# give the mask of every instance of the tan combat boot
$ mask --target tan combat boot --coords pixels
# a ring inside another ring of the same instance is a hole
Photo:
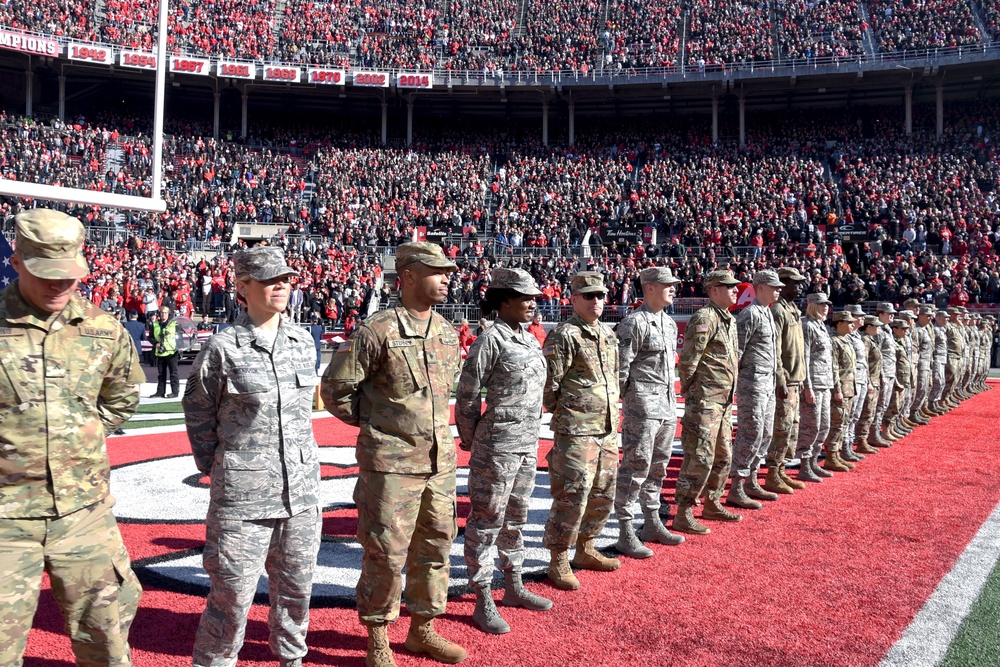
[[[793,487],[785,482],[781,477],[779,468],[776,466],[770,466],[767,475],[763,488],[766,490],[776,494],[790,494],[794,493]]]
[[[879,451],[870,445],[866,436],[862,436],[857,439],[855,446],[856,451],[862,454],[877,454]]]
[[[705,520],[712,520],[724,522],[740,522],[742,519],[742,515],[731,512],[716,500],[710,498],[706,498],[705,505],[702,513],[701,518]]]
[[[755,500],[774,501],[778,500],[778,494],[766,490],[761,487],[759,483],[757,471],[753,470],[747,479],[744,484],[744,488],[746,495]]]
[[[706,535],[711,533],[710,529],[702,524],[694,517],[693,510],[693,504],[683,504],[678,506],[678,510],[671,524],[671,528],[676,531],[696,535]]]
[[[580,582],[575,576],[570,565],[567,550],[561,549],[550,549],[550,563],[547,575],[549,579],[555,587],[561,590],[578,590],[580,587]]]
[[[777,473],[781,480],[786,485],[790,487],[794,490],[800,490],[806,488],[806,484],[790,477],[786,472],[784,462],[778,465],[778,471]]]
[[[725,503],[730,506],[742,509],[758,510],[762,508],[762,503],[753,500],[747,496],[744,486],[745,480],[737,476],[732,478],[730,488]]]
[[[432,617],[413,614],[409,631],[403,646],[409,651],[418,654],[425,654],[436,661],[448,664],[455,664],[464,660],[467,656],[467,651],[460,646],[443,638],[434,630]]]
[[[832,472],[849,472],[851,469],[840,457],[838,452],[832,448],[827,450],[824,465],[825,470]]]
[[[394,659],[387,635],[387,623],[366,626],[368,634],[368,645],[365,663],[365,667],[397,667]]]
[[[619,560],[615,558],[608,558],[599,553],[595,547],[593,538],[586,539],[579,537],[577,544],[577,548],[571,563],[575,568],[596,571],[613,571],[618,570],[621,564]]]

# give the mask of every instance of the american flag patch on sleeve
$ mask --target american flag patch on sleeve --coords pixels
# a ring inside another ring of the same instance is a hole
[[[554,346],[548,346],[543,349],[543,355],[546,356],[550,356],[554,354],[555,350]]]
[[[706,324],[699,324],[701,325],[696,325],[695,329],[696,333],[707,333],[709,330],[709,326]]]
[[[351,352],[353,344],[353,340],[348,340],[340,343],[337,349],[337,353],[342,353]]]

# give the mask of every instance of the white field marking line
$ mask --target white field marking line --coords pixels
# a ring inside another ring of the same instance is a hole
[[[941,581],[897,642],[893,645],[880,663],[879,667],[935,667],[944,659],[963,622],[979,598],[1000,553],[1000,506],[998,504],[962,553],[951,570]]]

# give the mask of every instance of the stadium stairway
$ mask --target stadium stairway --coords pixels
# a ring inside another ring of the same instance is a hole
[[[986,26],[983,16],[984,9],[981,2],[971,1],[970,6],[972,16],[981,37],[983,44],[991,44],[993,40]]]
[[[869,27],[863,31],[862,40],[863,47],[868,57],[873,58],[877,55],[878,51],[873,31],[871,28],[871,23],[868,8],[866,2],[858,2],[858,12],[862,23]]]

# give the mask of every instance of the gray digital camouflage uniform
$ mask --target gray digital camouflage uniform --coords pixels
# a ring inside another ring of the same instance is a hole
[[[931,323],[921,326],[916,326],[913,330],[914,344],[917,348],[918,359],[917,364],[916,382],[913,391],[913,398],[908,415],[912,418],[919,418],[918,412],[926,405],[932,385],[933,357],[934,353],[934,329]]]
[[[489,590],[494,571],[491,549],[496,544],[501,569],[521,570],[525,555],[522,530],[527,520],[528,504],[533,491],[537,465],[537,453],[546,367],[538,340],[519,326],[516,331],[499,318],[471,346],[461,374],[456,395],[455,415],[458,432],[464,447],[471,446],[468,488],[471,510],[466,522],[464,552],[470,583]],[[482,411],[481,389],[486,389],[486,411]]]
[[[197,468],[210,477],[210,497],[203,562],[211,587],[194,643],[193,664],[197,667],[227,667],[234,664],[243,642],[246,620],[262,570],[268,575],[271,610],[269,621],[271,651],[286,661],[305,656],[312,579],[320,542],[319,473],[318,448],[312,432],[311,411],[318,378],[315,372],[315,346],[309,333],[283,319],[273,338],[258,330],[243,312],[231,326],[211,338],[195,360],[182,401],[188,434]]]
[[[832,356],[832,343],[824,323],[812,318],[803,318],[803,328],[806,374],[803,386],[803,393],[807,390],[811,390],[814,400],[812,406],[803,398],[800,402],[801,417],[796,452],[799,459],[817,456],[828,435],[830,427],[830,392],[834,385],[834,370]]]
[[[856,430],[866,401],[869,385],[869,374],[867,349],[860,331],[854,331],[847,337],[852,346],[855,356],[855,397],[845,429],[843,440],[843,445],[848,446],[852,445],[857,437]]]
[[[142,594],[111,509],[115,502],[109,491],[110,468],[105,448],[105,433],[115,430],[131,416],[139,405],[139,385],[145,378],[131,337],[112,316],[74,295],[62,313],[46,318],[25,303],[15,280],[0,295],[0,470],[0,665],[19,666],[38,601],[43,572],[49,573],[53,592],[62,607],[78,664],[130,667],[128,633]]]
[[[676,432],[676,401],[674,385],[674,374],[677,340],[677,325],[664,309],[655,314],[644,304],[625,318],[617,327],[619,358],[618,378],[622,393],[623,422],[622,427],[622,442],[623,456],[618,473],[615,501],[615,511],[617,520],[633,520],[634,504],[638,501],[643,510],[659,511],[661,503],[661,491]]]
[[[778,362],[777,355],[777,329],[770,309],[755,298],[750,305],[741,310],[736,319],[739,348],[739,374],[736,387],[736,399],[739,412],[739,427],[736,433],[731,471],[733,477],[747,478],[755,474],[770,446],[773,433],[775,406],[775,385]]]

